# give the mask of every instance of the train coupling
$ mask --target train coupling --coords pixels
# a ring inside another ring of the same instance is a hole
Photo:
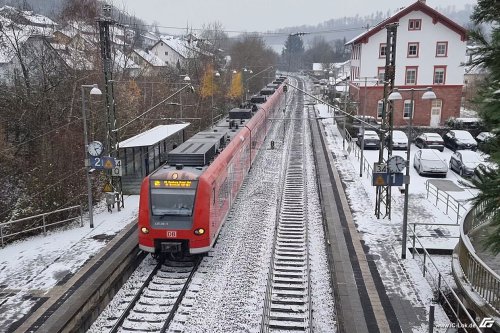
[[[175,253],[182,252],[182,243],[180,242],[162,242],[161,245],[161,252],[164,253]]]

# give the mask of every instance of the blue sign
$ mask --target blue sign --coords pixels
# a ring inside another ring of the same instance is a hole
[[[101,157],[91,157],[90,160],[90,167],[99,170],[106,169],[104,170],[109,170],[113,169],[116,165],[115,159],[113,157],[103,156]]]
[[[375,186],[399,186],[403,185],[404,180],[404,176],[403,173],[373,173],[372,176],[372,185]]]

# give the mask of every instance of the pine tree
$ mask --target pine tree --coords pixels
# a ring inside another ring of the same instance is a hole
[[[488,143],[492,160],[498,166],[500,162],[500,70],[500,6],[497,0],[479,0],[471,17],[476,27],[470,31],[470,37],[475,46],[473,53],[473,65],[482,66],[488,70],[489,74],[480,88],[479,95],[476,101],[479,108],[479,115],[490,131],[495,135]],[[495,230],[487,239],[485,244],[496,254],[500,253],[500,173],[498,168],[486,170],[480,169],[476,170],[476,178],[472,180],[473,185],[481,191],[472,201],[474,207],[482,207],[482,212],[478,218],[491,218],[491,224]],[[486,36],[480,27],[483,24],[490,24],[492,28],[491,37]]]

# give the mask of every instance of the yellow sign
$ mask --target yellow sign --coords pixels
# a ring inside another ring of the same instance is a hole
[[[103,188],[103,192],[113,192],[113,188],[111,184],[110,183],[106,183]]]
[[[384,186],[386,183],[383,177],[379,175],[380,176],[376,177],[375,182],[375,186]]]
[[[112,169],[114,166],[111,160],[110,159],[106,159],[108,160],[105,160],[104,164],[104,168],[107,169]]]

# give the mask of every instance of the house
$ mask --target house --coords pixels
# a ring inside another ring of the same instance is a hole
[[[395,77],[394,86],[402,89],[431,87],[437,96],[436,100],[420,100],[421,92],[414,92],[414,105],[413,122],[415,126],[427,126],[436,127],[442,125],[450,117],[459,117],[464,74],[463,59],[466,50],[467,30],[427,5],[425,0],[420,0],[403,9],[345,44],[351,46],[351,74],[350,95],[359,105],[358,111],[370,116],[381,117],[383,106],[383,83],[385,72],[387,32],[386,28],[388,24],[397,23],[395,69]],[[411,101],[410,92],[402,92],[403,100],[394,102],[393,112],[394,126],[406,125],[410,115]],[[379,83],[372,79],[364,83],[364,78],[379,78]]]
[[[134,62],[138,64],[141,68],[144,75],[151,75],[159,72],[160,70],[166,68],[167,64],[157,56],[149,52],[139,49],[135,49],[131,52],[130,56]]]
[[[200,49],[198,47],[196,41],[190,38],[184,38],[169,36],[163,36],[151,49],[151,53],[155,55],[171,67],[185,67],[188,61],[196,58],[205,53]]]

